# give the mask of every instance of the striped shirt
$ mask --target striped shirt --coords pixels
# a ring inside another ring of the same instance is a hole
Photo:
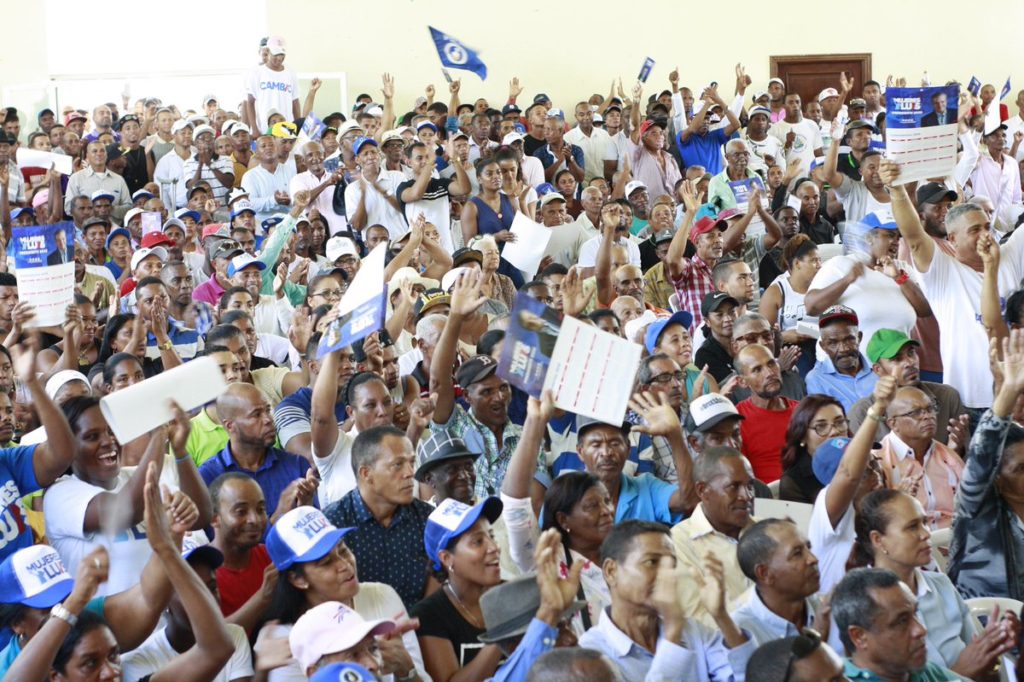
[[[200,178],[209,184],[213,192],[213,196],[218,205],[223,205],[230,188],[222,184],[217,177],[214,170],[229,175],[234,175],[234,165],[231,158],[227,156],[214,156],[209,163],[203,165]],[[194,178],[199,167],[198,154],[193,154],[183,165],[183,178],[186,183]]]

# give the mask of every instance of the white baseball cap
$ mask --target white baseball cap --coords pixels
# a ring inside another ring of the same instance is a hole
[[[160,246],[149,248],[140,248],[133,253],[130,264],[130,270],[134,271],[144,258],[155,256],[162,262],[166,262],[168,255],[166,249]]]
[[[196,127],[193,132],[193,137],[198,138],[201,134],[208,133],[216,137],[214,129],[211,126],[206,124],[203,124]]]
[[[634,180],[628,183],[625,188],[624,192],[627,199],[633,192],[639,189],[648,189],[647,185],[643,182]]]
[[[325,247],[326,257],[332,264],[344,255],[351,255],[359,258],[359,253],[355,244],[351,239],[341,236],[336,236],[329,239]]]
[[[271,55],[275,55],[284,54],[286,51],[286,47],[284,39],[279,36],[272,36],[268,38],[266,46]]]
[[[324,656],[348,650],[356,646],[366,637],[384,635],[396,629],[394,621],[384,619],[374,620],[365,620],[360,614],[339,602],[332,601],[323,603],[306,611],[295,623],[289,635],[289,642],[293,657],[298,661],[300,669],[304,672],[317,663]]]
[[[180,119],[172,125],[171,132],[173,135],[187,127],[194,127],[192,122],[188,120],[184,119]]]
[[[524,135],[520,133],[516,132],[509,132],[503,137],[502,142],[503,145],[510,145],[517,141],[520,141],[524,139]]]
[[[727,398],[718,393],[708,393],[690,402],[689,412],[686,428],[687,432],[700,431],[706,431],[726,419],[733,418],[744,419],[743,415],[739,414],[734,404]]]

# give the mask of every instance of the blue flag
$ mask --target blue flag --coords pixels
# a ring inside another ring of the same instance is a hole
[[[999,99],[1001,100],[1005,98],[1010,92],[1012,87],[1010,77],[1008,76],[1007,80],[1002,89]]]
[[[981,85],[980,81],[973,75],[967,87],[968,91],[975,96],[978,96],[980,91]]]
[[[487,67],[479,58],[478,53],[454,38],[432,27],[428,27],[437,49],[442,65],[446,67],[470,71],[477,74],[482,80],[486,80],[487,74]]]
[[[324,130],[326,127],[320,119],[312,111],[305,119],[301,130],[309,140],[315,141],[320,139]]]

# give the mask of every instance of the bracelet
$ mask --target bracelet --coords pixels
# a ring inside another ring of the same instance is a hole
[[[874,413],[869,409],[866,413],[867,417],[872,419],[879,423],[884,423],[885,421],[884,417]]]
[[[64,621],[72,628],[74,628],[78,621],[78,617],[63,606],[64,605],[59,603],[52,607],[50,612],[51,616]]]
[[[418,674],[417,670],[414,665],[408,673],[400,677],[396,675],[395,678],[396,682],[408,682],[412,680],[418,679]]]
[[[183,463],[187,461],[191,458],[190,454],[186,452],[186,454],[180,458],[175,457],[177,458],[174,459],[175,463],[179,464]]]
[[[902,285],[909,280],[909,273],[906,271],[901,269],[895,279],[895,283],[898,285]]]

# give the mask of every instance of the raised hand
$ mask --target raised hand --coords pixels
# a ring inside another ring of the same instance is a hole
[[[980,235],[976,245],[976,251],[983,264],[985,270],[998,269],[1000,261],[1001,254],[999,245],[997,241],[993,239],[990,233],[986,231]]]
[[[1003,359],[999,364],[1004,383],[1018,393],[1024,391],[1024,330],[1013,329],[1007,338],[1003,339]]]
[[[155,551],[162,548],[175,548],[171,535],[171,524],[161,494],[159,479],[156,464],[151,462],[148,466],[146,472],[144,490],[144,520],[147,537],[151,546]]]
[[[894,260],[891,256],[884,256],[879,262],[874,268],[874,269],[895,280],[899,275],[900,271]]]
[[[296,308],[292,315],[291,324],[288,331],[288,337],[293,347],[301,352],[305,352],[313,332],[313,324],[310,312],[304,305]]]
[[[779,363],[781,371],[787,371],[793,369],[800,358],[801,352],[800,347],[796,345],[788,345],[783,347],[779,355]]]
[[[679,70],[677,65],[669,74],[668,77],[670,83],[673,87],[673,91],[678,88],[679,78]]]
[[[960,453],[970,440],[969,419],[968,415],[961,415],[958,417],[951,418],[948,423],[948,431],[947,446]]]
[[[685,616],[679,597],[679,586],[686,578],[686,572],[677,565],[674,556],[661,556],[659,563],[654,588],[649,597],[650,604],[654,607],[661,619],[665,637],[669,641],[678,643],[685,623]]]
[[[100,585],[108,580],[110,564],[109,554],[105,547],[99,546],[81,559],[78,565],[72,590],[64,604],[67,609],[76,615],[82,611],[85,607],[95,596]]]
[[[449,90],[452,95],[455,95],[459,93],[461,86],[461,79],[454,79],[449,85]]]
[[[719,616],[726,613],[727,603],[723,564],[717,557],[709,553],[704,559],[703,572],[695,571],[692,576],[699,588],[700,602],[711,616]]]
[[[567,577],[561,578],[560,561],[562,542],[561,535],[557,529],[549,528],[539,536],[534,553],[534,560],[536,568],[536,578],[540,594],[540,606],[537,612],[537,618],[555,627],[561,619],[561,614],[573,604],[579,591],[580,575],[584,561],[574,561]]]
[[[657,396],[651,392],[643,391],[634,394],[629,403],[629,408],[644,418],[646,424],[633,426],[633,430],[651,435],[669,436],[680,431],[681,426],[678,414],[668,401],[668,397],[664,394],[657,394]]]
[[[463,273],[457,280],[451,292],[450,314],[466,317],[473,314],[483,306],[489,300],[481,293],[482,273],[478,271],[469,271]]]
[[[638,80],[632,89],[633,102],[639,103],[642,95],[643,89],[643,84]]]
[[[589,294],[584,295],[583,286],[583,281],[576,266],[570,267],[567,274],[563,280],[562,286],[563,312],[567,317],[576,317],[580,315],[592,299],[596,292],[596,288],[591,290]]]
[[[280,636],[274,634],[279,624],[275,619],[266,623],[259,633],[254,648],[254,668],[260,672],[266,672],[289,665],[293,662],[288,635]]]
[[[879,407],[880,412],[884,412],[894,396],[898,386],[895,369],[893,373],[881,376],[876,383],[873,393],[873,403]]]
[[[437,393],[432,393],[429,398],[419,398],[412,403],[409,410],[409,425],[415,428],[417,434],[421,433],[425,429],[429,426],[436,408],[437,397]]]
[[[386,101],[393,98],[395,90],[394,85],[394,77],[387,73],[384,73],[382,77],[383,86],[381,91]]]
[[[284,288],[288,273],[288,264],[281,262],[276,269],[273,284],[273,292],[278,299],[282,298],[284,295]]]
[[[853,88],[855,81],[854,79],[848,76],[846,72],[840,72],[840,86],[843,93],[849,93]]]
[[[697,192],[697,183],[692,180],[685,180],[680,187],[680,194],[687,214],[695,215],[700,206],[704,194]]]
[[[898,179],[900,172],[899,164],[891,160],[883,158],[880,163],[879,170],[879,176],[885,186],[892,186]]]
[[[547,423],[553,416],[556,410],[553,394],[549,388],[542,391],[541,398],[537,398],[529,397],[527,407],[527,416],[535,418]]]
[[[518,97],[523,91],[523,87],[521,85],[518,77],[513,77],[509,84],[509,98],[514,99]]]

